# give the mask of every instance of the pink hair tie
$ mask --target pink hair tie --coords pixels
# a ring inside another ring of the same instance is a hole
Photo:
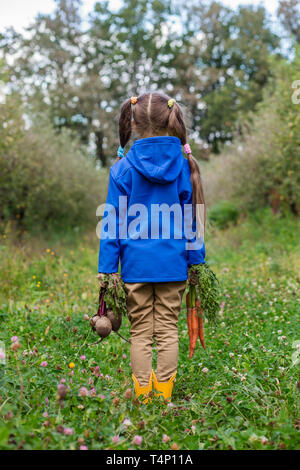
[[[190,154],[192,154],[192,152],[189,144],[188,143],[184,145],[184,150],[187,155]]]

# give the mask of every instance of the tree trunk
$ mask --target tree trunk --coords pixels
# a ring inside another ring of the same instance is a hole
[[[103,137],[104,139],[103,132],[101,131],[97,131],[96,133],[95,131],[96,145],[96,157],[101,163],[103,167],[106,167],[107,165],[107,159],[103,149]]]
[[[270,198],[272,213],[274,216],[280,212],[280,195],[277,189],[275,188],[271,190]]]

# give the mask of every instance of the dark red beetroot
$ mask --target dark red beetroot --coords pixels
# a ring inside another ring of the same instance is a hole
[[[97,314],[90,318],[90,323],[92,330],[97,332],[101,339],[100,341],[106,337],[110,334],[112,330],[118,334],[121,338],[127,342],[130,342],[117,331],[120,329],[122,322],[122,316],[115,315],[112,309],[108,309],[105,301],[104,300],[104,293],[102,289],[100,289],[99,298],[99,302],[98,307]]]
[[[95,329],[98,335],[102,338],[108,337],[112,330],[112,325],[110,321],[106,316],[102,316],[100,317],[98,316],[97,320],[96,318]]]
[[[112,330],[116,332],[120,329],[122,322],[122,317],[120,316],[116,316],[112,310],[107,310],[107,314],[106,312],[107,317],[110,321],[112,326]]]
[[[93,331],[96,331],[95,326],[96,322],[99,317],[98,315],[94,315],[94,316],[90,318],[89,322],[91,327]]]

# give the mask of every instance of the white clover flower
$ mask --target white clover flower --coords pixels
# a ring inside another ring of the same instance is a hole
[[[131,419],[125,418],[123,422],[124,426],[127,426],[125,427],[132,425],[131,421],[129,420]]]
[[[296,350],[300,351],[300,341],[294,341],[292,345],[292,347],[298,349]]]
[[[254,443],[259,441],[260,440],[258,436],[254,433],[249,437],[249,440],[247,440],[251,443]]]
[[[0,364],[5,364],[6,356],[5,350],[3,346],[2,348],[0,344]]]

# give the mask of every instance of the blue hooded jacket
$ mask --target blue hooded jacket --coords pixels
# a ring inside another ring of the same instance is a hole
[[[169,136],[161,136],[141,139],[136,141],[124,158],[113,165],[110,171],[109,186],[105,212],[106,223],[102,222],[100,244],[98,273],[112,273],[117,272],[121,260],[121,274],[124,281],[129,283],[144,282],[162,282],[185,281],[188,276],[188,266],[192,264],[205,264],[205,247],[203,243],[197,245],[198,249],[187,250],[187,239],[182,229],[176,230],[175,216],[170,210],[170,236],[165,237],[161,215],[156,219],[150,216],[152,208],[158,209],[163,204],[171,207],[174,203],[182,208],[186,204],[192,205],[192,188],[188,161],[183,157],[180,138]],[[113,222],[115,216],[116,221],[115,228],[115,236],[107,236],[109,221]],[[120,205],[120,196],[127,196],[127,206]],[[183,226],[184,217],[181,211],[181,220]],[[137,205],[143,204],[144,209]]]

